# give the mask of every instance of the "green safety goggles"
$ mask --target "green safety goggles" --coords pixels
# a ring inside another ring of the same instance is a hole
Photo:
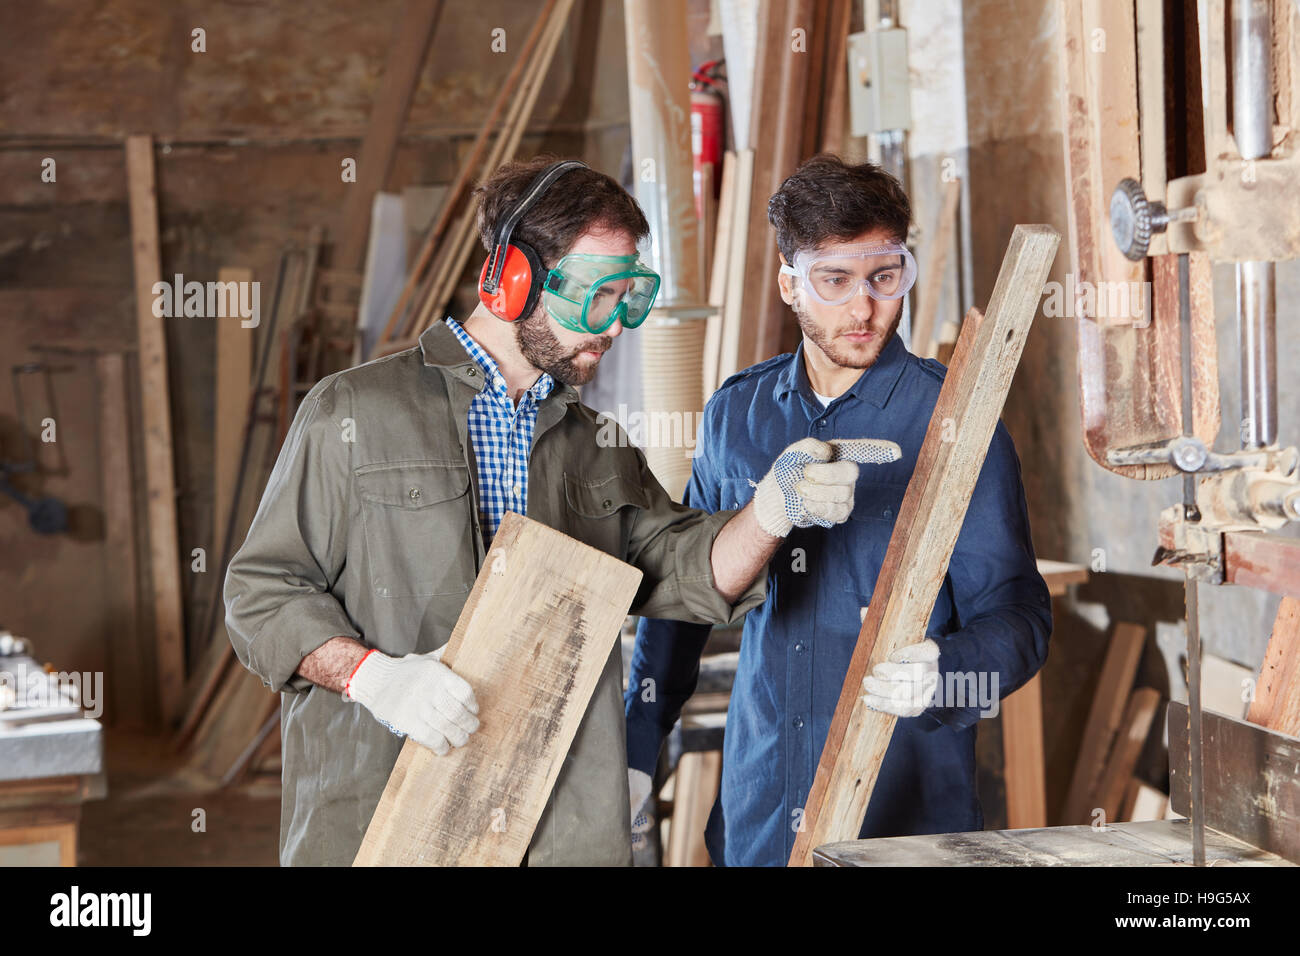
[[[660,283],[659,275],[642,264],[637,255],[614,256],[574,253],[565,256],[551,269],[543,283],[542,300],[545,310],[565,328],[578,333],[601,334],[617,320],[626,328],[636,328],[644,321],[654,303]]]

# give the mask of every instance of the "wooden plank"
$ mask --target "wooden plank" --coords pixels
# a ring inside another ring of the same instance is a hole
[[[1148,196],[1163,200],[1167,179],[1166,126],[1165,106],[1166,102],[1165,77],[1166,63],[1164,11],[1165,0],[1136,0],[1135,4],[1139,125],[1141,172],[1136,178],[1141,182]],[[1154,233],[1151,238],[1152,254],[1162,254],[1168,251],[1164,233]]]
[[[536,53],[527,66],[518,98],[512,102],[502,129],[489,154],[485,167],[488,174],[515,157],[526,125],[531,116],[542,86],[548,74],[559,42],[566,28],[574,0],[558,0],[542,33]],[[415,324],[406,326],[409,333],[418,335],[442,317],[434,314],[443,308],[452,297],[458,280],[464,272],[470,255],[477,241],[476,209],[467,207],[450,232],[443,255],[439,257],[429,295],[415,314]]]
[[[125,146],[131,226],[138,337],[138,349],[148,521],[151,590],[153,598],[160,710],[165,723],[170,723],[178,714],[184,682],[184,636],[175,501],[175,485],[168,382],[165,319],[153,315],[153,286],[161,277],[153,143],[150,135],[128,135]]]
[[[678,763],[673,793],[673,806],[666,853],[665,865],[672,867],[706,867],[711,865],[704,838],[704,830],[718,791],[721,774],[721,751],[683,753]]]
[[[522,860],[598,680],[607,663],[642,576],[639,570],[535,521],[507,511],[441,659],[474,688],[481,725],[468,744],[441,757],[409,739],[404,746],[364,838],[354,865],[518,865]]]
[[[846,110],[848,95],[847,42],[852,16],[852,3],[848,0],[830,0],[831,10],[829,16],[830,42],[825,67],[824,88],[825,94],[825,109],[823,114],[820,147],[820,151],[838,154],[842,153],[848,122]]]
[[[244,327],[236,314],[216,320],[216,392],[214,412],[214,489],[212,521],[212,545],[209,550],[209,561],[219,561],[239,464],[251,385],[255,329]],[[252,270],[244,268],[221,268],[218,274],[218,282],[252,283]]]
[[[1103,823],[1119,822],[1125,792],[1161,703],[1161,693],[1152,688],[1143,687],[1133,691],[1129,698],[1115,742],[1107,759],[1106,767],[1097,788],[1097,804],[1104,812]]]
[[[1041,827],[1047,825],[1045,766],[1040,675],[1036,674],[1025,685],[1003,699],[1001,706],[1007,817],[1007,826],[1011,829]]]
[[[948,254],[952,245],[961,193],[961,179],[945,182],[941,178],[940,187],[943,198],[924,262],[925,275],[912,334],[912,352],[922,358],[932,358],[938,355],[938,329],[936,321]]]
[[[1092,808],[1097,806],[1094,795],[1115,736],[1121,725],[1125,703],[1128,699],[1147,636],[1146,629],[1136,624],[1119,621],[1110,640],[1084,728],[1080,746],[1060,822],[1066,825],[1089,823]]]
[[[1222,831],[1261,849],[1300,863],[1300,777],[1295,768],[1300,765],[1300,739],[1263,728],[1248,722],[1207,711],[1202,714],[1202,748],[1205,800],[1204,815],[1209,842],[1209,832]],[[1190,816],[1188,722],[1188,705],[1175,701],[1170,704],[1168,719],[1170,772],[1170,805],[1177,813]]]
[[[744,307],[748,253],[751,202],[755,156],[753,148],[736,152],[732,214],[722,307],[721,340],[717,379],[718,385],[749,364],[741,365],[745,318]]]
[[[708,301],[717,311],[706,320],[706,330],[703,365],[703,395],[706,400],[714,392],[721,381],[718,375],[722,344],[722,308],[725,292],[734,223],[734,203],[736,154],[728,150],[723,157],[721,191],[715,215],[716,229],[709,273],[710,277]]]
[[[752,295],[747,296],[745,311],[753,332],[750,355],[741,355],[747,366],[782,353],[782,329],[789,325],[788,310],[779,294],[777,278],[780,262],[767,217],[767,203],[786,177],[793,173],[804,155],[804,132],[801,120],[806,111],[810,68],[822,60],[794,49],[795,29],[808,31],[815,18],[812,0],[769,0],[764,6],[773,8],[766,40],[768,46],[756,75],[755,117],[761,134],[752,140],[760,148],[756,163],[755,190],[751,197],[751,235],[763,237],[748,248],[748,281],[752,283]]]
[[[1292,597],[1284,597],[1280,604],[1247,719],[1251,722],[1294,737],[1300,737],[1300,601]]]
[[[1224,535],[1225,581],[1242,586],[1257,588],[1300,599],[1300,541],[1271,534],[1260,534],[1256,532],[1229,532]]]
[[[548,23],[555,0],[546,1],[518,56],[481,126],[474,142],[445,198],[437,218],[427,234],[418,258],[378,341],[380,346],[391,340],[413,294],[422,281],[447,232],[467,198],[475,176],[481,172],[479,168],[490,138],[507,103],[511,102],[535,47]]]
[[[148,706],[154,695],[146,685],[149,679],[148,656],[139,631],[139,581],[135,534],[134,485],[131,464],[131,422],[125,357],[120,353],[105,353],[95,357],[99,391],[99,450],[104,518],[105,566],[110,569],[108,600],[105,610],[110,659],[113,670],[110,719],[115,727],[142,727],[152,722]]]
[[[1048,586],[1049,594],[1054,597],[1063,596],[1066,592],[1070,584],[1087,582],[1089,578],[1089,571],[1086,566],[1039,558],[1036,562],[1037,570]]]
[[[391,170],[399,137],[418,83],[425,56],[443,5],[442,0],[408,0],[395,28],[382,79],[374,100],[356,165],[356,182],[350,183],[342,215],[342,225],[332,266],[337,270],[360,271],[368,237],[372,200],[375,193],[383,189]]]
[[[857,836],[897,718],[862,705],[861,680],[894,650],[922,639],[968,506],[1059,243],[1059,234],[1047,225],[1016,226],[984,319],[965,323],[951,370],[946,375],[876,583],[876,593],[888,597],[870,602],[805,809],[790,864],[808,865],[816,845]]]
[[[1118,822],[1140,822],[1164,819],[1168,805],[1168,798],[1166,794],[1147,784],[1139,778],[1133,777],[1130,781]]]

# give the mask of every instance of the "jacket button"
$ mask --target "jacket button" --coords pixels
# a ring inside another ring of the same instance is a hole
[[[421,496],[420,488],[412,487],[407,494],[412,501],[418,501]]]
[[[607,510],[611,508],[612,504],[612,500],[607,498],[602,503],[602,507]]]

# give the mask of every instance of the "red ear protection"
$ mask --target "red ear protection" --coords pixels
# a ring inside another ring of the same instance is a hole
[[[540,258],[530,245],[518,241],[505,246],[504,262],[495,291],[490,293],[484,290],[485,280],[493,261],[493,255],[488,256],[481,271],[479,282],[479,298],[492,314],[506,321],[514,321],[531,315],[538,304],[545,274]]]
[[[555,180],[570,170],[589,167],[578,161],[561,161],[550,165],[536,176],[517,204],[496,228],[491,251],[480,274],[479,298],[491,313],[506,321],[514,321],[531,315],[539,301],[546,274],[539,255],[528,243],[511,240],[512,233],[522,217]]]

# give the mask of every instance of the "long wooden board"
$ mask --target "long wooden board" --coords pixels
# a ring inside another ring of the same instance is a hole
[[[169,723],[178,715],[184,683],[183,619],[176,515],[175,486],[164,318],[154,316],[152,288],[161,278],[159,235],[152,136],[146,135],[127,136],[125,147],[133,257],[138,336],[138,350],[147,498],[150,579],[153,599],[160,708],[164,723]]]
[[[94,358],[99,384],[100,461],[104,515],[106,566],[112,569],[108,598],[104,609],[110,648],[110,661],[115,673],[108,686],[112,689],[110,718],[116,727],[129,726],[142,727],[152,722],[147,706],[152,697],[145,685],[151,669],[146,666],[149,656],[139,631],[138,580],[135,514],[131,460],[130,413],[126,359],[121,352],[107,352]]]
[[[353,865],[517,865],[521,862],[641,580],[641,571],[540,523],[509,511],[505,516],[441,659],[473,687],[479,706],[480,728],[465,746],[440,757],[413,741],[406,741]]]
[[[1001,707],[1007,820],[1009,830],[1047,826],[1045,766],[1043,739],[1042,692],[1040,675],[1036,674],[1025,685],[1003,699]]]
[[[813,848],[823,843],[857,837],[897,718],[868,708],[862,702],[862,678],[896,649],[922,639],[1032,322],[1061,237],[1048,225],[1016,225],[984,319],[964,322],[951,369],[945,378],[875,586],[885,599],[870,602],[804,812],[790,861],[791,865],[810,865]]]
[[[443,6],[442,0],[408,0],[396,24],[382,79],[374,100],[357,162],[356,181],[350,184],[341,219],[341,227],[333,264],[337,270],[361,271],[368,236],[373,195],[384,188],[395,159],[399,137],[419,82],[427,51]]]
[[[1248,716],[1250,722],[1293,736],[1300,737],[1300,600],[1289,596],[1283,598],[1280,604]]]
[[[1090,811],[1096,806],[1095,793],[1110,749],[1121,724],[1124,708],[1130,693],[1147,636],[1146,629],[1139,625],[1119,621],[1110,640],[1096,689],[1094,693],[1060,823],[1066,825],[1091,823]]]
[[[1096,791],[1097,806],[1103,810],[1105,823],[1120,821],[1125,791],[1132,776],[1161,702],[1161,694],[1153,688],[1143,687],[1134,690],[1130,696],[1102,776]]]
[[[244,328],[242,320],[232,311],[231,315],[216,319],[216,379],[214,417],[214,483],[212,525],[212,543],[209,553],[210,561],[218,562],[222,553],[223,540],[236,482],[252,378],[255,328]],[[218,282],[252,283],[253,270],[244,268],[221,268],[218,274]]]

